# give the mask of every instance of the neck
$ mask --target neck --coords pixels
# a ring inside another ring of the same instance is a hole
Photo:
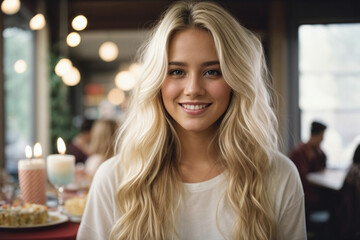
[[[215,148],[211,146],[211,142],[214,137],[214,133],[208,132],[200,132],[178,131],[179,136],[181,144],[181,158],[179,162],[180,172],[183,182],[200,182],[208,180],[220,174],[222,170],[219,163],[219,155]]]

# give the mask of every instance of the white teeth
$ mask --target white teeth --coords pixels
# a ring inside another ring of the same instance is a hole
[[[197,110],[204,109],[206,106],[206,104],[197,105],[187,104],[182,104],[182,106],[186,109],[193,110]]]

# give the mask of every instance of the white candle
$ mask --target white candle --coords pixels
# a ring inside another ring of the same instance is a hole
[[[61,138],[59,138],[57,142],[57,144],[58,150],[60,154],[53,154],[48,156],[47,159],[47,174],[50,181],[52,183],[56,185],[61,185],[63,186],[69,184],[73,181],[75,169],[75,156],[65,154],[66,149],[65,144]]]

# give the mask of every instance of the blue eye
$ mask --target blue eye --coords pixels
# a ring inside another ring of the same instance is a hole
[[[185,73],[181,70],[177,69],[175,70],[173,70],[169,71],[169,75],[182,75]]]
[[[221,72],[217,70],[208,70],[210,71],[206,71],[205,74],[205,75],[216,76],[221,76]]]

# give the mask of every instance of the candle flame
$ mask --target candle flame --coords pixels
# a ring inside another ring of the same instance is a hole
[[[25,148],[25,154],[26,158],[31,159],[32,157],[32,150],[30,146],[28,144]]]
[[[41,143],[36,143],[34,146],[34,154],[35,158],[37,158],[41,157],[42,153],[42,148],[40,144]]]
[[[60,136],[57,140],[57,148],[59,153],[61,154],[65,154],[66,150],[66,147],[64,142],[62,138]]]

